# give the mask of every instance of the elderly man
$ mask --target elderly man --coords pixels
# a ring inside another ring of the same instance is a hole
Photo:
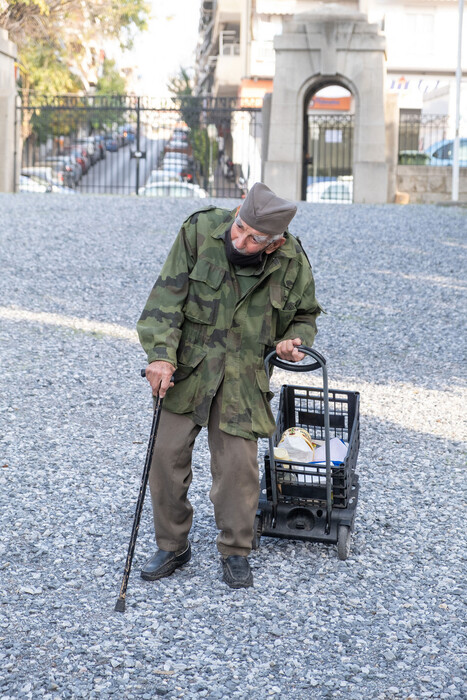
[[[255,183],[240,208],[231,211],[211,206],[195,212],[184,222],[147,302],[137,326],[141,343],[148,356],[146,375],[154,395],[165,396],[149,479],[158,549],[142,569],[141,576],[147,580],[156,580],[171,574],[191,558],[189,539],[193,510],[187,496],[192,477],[191,460],[195,440],[202,426],[207,426],[211,461],[212,485],[210,493],[218,529],[217,546],[221,556],[224,580],[232,589],[252,586],[253,579],[248,560],[259,493],[257,439],[272,434],[275,424],[270,408],[269,379],[263,365],[264,355],[274,347],[282,359],[294,362],[304,357],[296,348],[301,344],[312,345],[316,332],[316,317],[320,314],[310,264],[298,241],[286,230],[296,211],[296,205],[277,196],[262,183]]]

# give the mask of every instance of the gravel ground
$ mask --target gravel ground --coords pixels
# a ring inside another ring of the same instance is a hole
[[[465,671],[465,379],[463,357],[466,209],[423,206],[326,206],[301,203],[291,230],[300,235],[314,267],[318,297],[328,313],[320,318],[316,346],[328,359],[330,387],[361,391],[360,496],[350,558],[339,562],[335,546],[266,538],[250,557],[256,583],[252,589],[233,591],[222,583],[209,490],[208,448],[205,430],[200,434],[194,459],[192,561],[171,577],[153,585],[140,579],[138,570],[154,549],[149,497],[145,505],[124,615],[115,611],[151,422],[151,403],[146,383],[138,375],[145,358],[134,337],[134,325],[182,219],[195,207],[184,200],[146,201],[128,197],[0,195],[2,214],[0,300],[1,567],[0,700],[23,698],[210,698],[372,699],[467,698]],[[316,375],[276,372],[274,389],[285,383],[317,385]]]

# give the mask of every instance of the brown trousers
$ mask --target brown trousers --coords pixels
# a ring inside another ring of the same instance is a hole
[[[220,531],[217,538],[217,547],[222,556],[236,555],[247,556],[251,549],[254,522],[259,496],[259,478],[257,456],[257,442],[228,434],[219,429],[220,406],[222,393],[220,388],[212,403],[208,428],[208,439],[211,456],[212,486],[210,492],[210,498],[214,506],[216,525]],[[193,509],[188,497],[188,490],[192,480],[191,460],[195,440],[201,429],[189,417],[172,413],[162,408],[149,479],[157,546],[165,551],[177,551],[185,546],[192,523]]]

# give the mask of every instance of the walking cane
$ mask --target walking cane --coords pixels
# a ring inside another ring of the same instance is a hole
[[[143,473],[137,502],[128,551],[119,597],[115,606],[115,611],[121,612],[125,612],[125,601],[126,593],[139,527],[144,501],[149,475],[149,474],[159,422],[162,404],[162,399],[157,394],[154,410],[151,430]],[[145,377],[145,370],[141,370],[141,376]]]

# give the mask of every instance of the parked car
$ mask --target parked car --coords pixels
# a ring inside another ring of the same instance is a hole
[[[164,170],[158,169],[151,171],[151,172],[146,182],[146,186],[159,182],[166,182],[170,181],[177,182],[182,182],[182,178],[178,175],[171,176]]]
[[[163,158],[164,163],[170,161],[186,165],[190,160],[186,153],[176,152],[166,152]]]
[[[165,160],[162,164],[161,169],[168,174],[173,177],[177,176],[181,177],[182,167],[178,163],[171,161],[165,162]]]
[[[185,143],[188,139],[188,135],[189,131],[188,127],[184,128],[180,127],[181,128],[175,128],[172,133],[172,137],[170,137],[174,140],[185,141]]]
[[[25,178],[22,182],[22,187],[25,189],[20,189],[20,191],[32,191],[27,188],[26,178],[31,180],[31,184],[30,186],[34,188],[33,191],[37,191],[37,185],[43,185],[46,189],[43,191],[61,194],[76,194],[76,190],[66,187],[64,187],[48,179],[48,173],[44,172],[48,168],[38,168],[33,167],[22,169],[20,178]],[[20,188],[21,186],[21,180],[20,182]]]
[[[82,171],[82,175],[85,175],[91,167],[91,162],[89,156],[81,149],[75,148],[77,149],[71,149],[69,152],[70,157],[74,159],[80,166]]]
[[[82,171],[81,167],[73,157],[64,155],[65,156],[47,156],[44,162],[51,165],[55,164],[61,166],[66,174],[65,178],[67,186],[77,186],[82,178]]]
[[[185,140],[176,139],[172,139],[164,146],[164,154],[167,154],[169,152],[174,152],[183,153],[189,156],[193,155],[192,154],[192,148],[189,143]]]
[[[52,192],[52,186],[39,178],[32,176],[20,175],[19,184],[19,192],[25,192],[48,193]]]
[[[308,185],[307,192],[306,201],[324,203],[328,203],[351,204],[353,199],[353,182],[351,179],[347,180],[337,180],[332,180],[317,182]]]
[[[114,152],[118,151],[119,146],[117,137],[115,135],[111,135],[106,137],[105,144],[106,150],[110,152]]]
[[[167,152],[164,157],[162,163],[162,168],[168,170],[173,170],[178,169],[181,178],[189,182],[193,181],[195,173],[194,160],[183,153],[173,152]]]
[[[159,182],[151,184],[141,189],[138,193],[144,196],[159,197],[181,197],[206,198],[208,195],[206,191],[199,187],[185,182],[177,182],[168,181],[164,182]]]
[[[40,162],[35,163],[34,167],[52,168],[52,178],[59,185],[71,188],[75,187],[74,177],[71,166],[65,166],[62,162],[53,160],[53,161],[44,160]]]
[[[96,134],[95,136],[94,134],[94,139],[96,146],[98,149],[100,157],[101,160],[105,158],[106,157],[106,153],[105,140],[106,136],[101,134]]]
[[[91,157],[91,154],[88,145],[84,144],[76,143],[75,147],[82,155],[85,158],[89,164],[89,169],[96,162],[96,158],[95,157]]]
[[[99,149],[96,146],[96,145],[92,137],[88,137],[86,138],[76,139],[75,144],[79,147],[86,150],[90,158],[92,166],[100,159]]]
[[[453,166],[454,148],[454,143],[453,139],[445,139],[432,145],[424,151],[430,156],[430,160],[429,164],[441,166]],[[467,138],[459,138],[459,167],[467,167]]]
[[[128,143],[135,143],[135,129],[134,125],[130,124],[125,124],[120,127],[118,131],[124,145]]]
[[[60,187],[64,187],[63,176],[59,173],[56,172],[52,166],[45,164],[37,164],[33,166],[26,166],[21,169],[21,175],[30,176],[35,176],[52,185],[55,185]]]

